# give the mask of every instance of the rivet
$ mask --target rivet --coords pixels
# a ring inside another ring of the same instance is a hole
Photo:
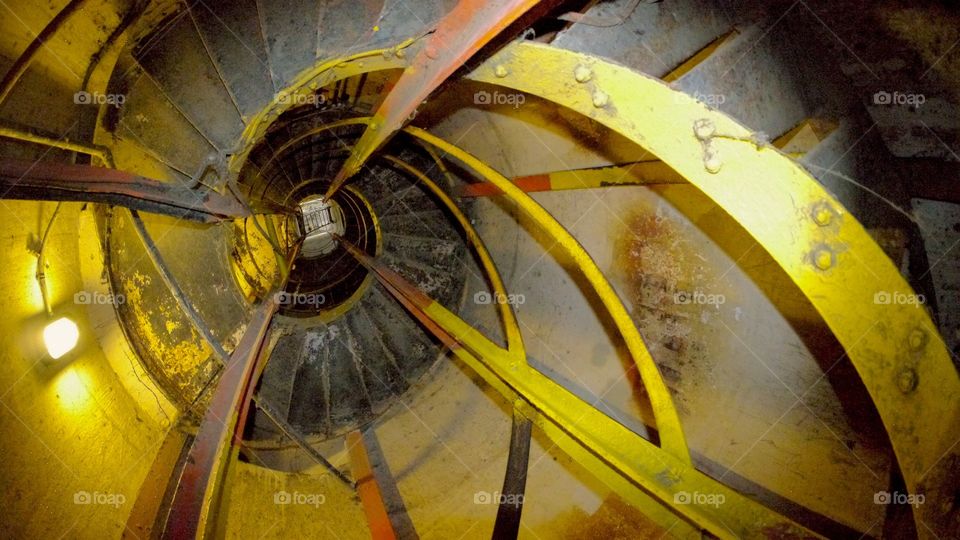
[[[912,392],[916,387],[918,383],[918,379],[916,371],[913,368],[907,367],[900,371],[897,377],[897,385],[901,392],[906,394]]]
[[[712,120],[708,119],[699,119],[694,122],[694,132],[696,137],[701,141],[706,140],[713,136],[716,130],[716,127]]]
[[[405,49],[399,49],[397,50],[396,50],[395,54],[397,58],[405,58],[406,54]]]
[[[813,259],[815,265],[822,270],[828,270],[834,265],[834,253],[827,248],[818,248],[814,254]]]
[[[913,329],[910,334],[908,339],[910,348],[915,351],[923,349],[926,344],[927,340],[926,334],[923,330],[919,329]]]
[[[430,45],[426,47],[425,53],[428,58],[433,59],[437,59],[439,55],[439,53],[435,46],[431,45]]]
[[[822,203],[814,206],[812,213],[813,220],[820,226],[828,226],[832,221],[834,214],[830,207],[827,203]]]
[[[717,174],[722,169],[723,163],[719,151],[709,144],[706,144],[704,150],[704,166],[707,171],[712,174]]]
[[[593,74],[591,69],[584,65],[580,65],[575,68],[574,75],[576,81],[580,83],[584,83],[590,80]]]
[[[392,51],[389,49],[385,49],[384,51],[383,49],[382,55],[385,59],[389,59],[392,54]]]
[[[319,88],[319,83],[316,81],[314,81],[309,84],[309,88],[312,90],[315,90]]]
[[[609,102],[609,95],[598,89],[593,92],[592,97],[592,102],[595,107],[600,108],[605,107]]]
[[[499,78],[503,78],[507,76],[508,75],[508,71],[506,67],[502,65],[497,65],[494,70],[494,72],[495,76]]]

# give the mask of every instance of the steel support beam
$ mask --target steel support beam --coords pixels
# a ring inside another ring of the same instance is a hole
[[[524,500],[527,477],[532,427],[532,423],[518,407],[514,408],[507,466],[498,504],[498,509],[492,538],[499,539],[514,539],[518,537]]]
[[[582,114],[624,136],[668,164],[730,215],[764,248],[807,297],[845,349],[871,397],[886,428],[909,494],[924,494],[926,503],[912,508],[920,537],[954,537],[957,533],[955,514],[951,512],[960,483],[956,470],[960,459],[960,378],[944,342],[926,310],[875,302],[876,293],[911,295],[915,292],[864,228],[824,187],[797,163],[724,114],[690,99],[678,99],[677,91],[658,80],[596,57],[537,44],[515,42],[499,51],[467,78],[539,96]],[[590,80],[577,83],[576,72],[589,69]],[[507,192],[516,190],[507,182],[497,186]]]
[[[239,421],[256,381],[253,376],[259,371],[258,365],[266,362],[264,343],[272,318],[278,307],[275,295],[271,295],[255,312],[243,336],[232,354],[213,395],[210,405],[203,419],[190,451],[174,497],[167,526],[163,534],[164,539],[182,539],[204,537],[207,529],[211,525],[216,502],[236,432],[243,427]]]
[[[82,165],[34,162],[21,160],[0,160],[0,198],[7,199],[59,201],[78,201],[103,203],[172,216],[199,222],[213,222],[249,216],[249,210],[236,198],[211,191],[201,191],[155,180],[112,169]]]
[[[423,47],[383,101],[349,157],[326,193],[325,198],[329,198],[352,176],[359,171],[368,158],[406,123],[419,105],[442,83],[486,44],[520,16],[539,2],[535,0],[462,0],[440,22]]]
[[[751,537],[766,532],[779,537],[818,538],[816,533],[757,503],[695,469],[690,463],[681,460],[618,423],[526,363],[515,363],[507,350],[498,347],[471,326],[428,296],[383,263],[341,239],[342,245],[379,280],[385,289],[453,353],[500,393],[509,398],[515,396],[531,408],[534,423],[564,451],[582,463],[627,501],[644,509],[647,516],[667,531],[677,532],[679,537],[695,523],[721,538]],[[686,501],[684,497],[694,492],[713,494],[726,502],[722,505]]]

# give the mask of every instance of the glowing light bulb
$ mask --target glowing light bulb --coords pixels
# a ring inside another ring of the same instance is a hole
[[[46,326],[43,332],[43,338],[48,353],[53,359],[57,359],[63,356],[72,350],[76,345],[79,339],[79,330],[76,324],[68,318],[64,317],[52,322]]]

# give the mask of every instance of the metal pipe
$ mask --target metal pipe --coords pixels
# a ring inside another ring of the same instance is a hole
[[[110,150],[104,147],[87,145],[41,136],[7,127],[0,126],[0,137],[8,138],[12,139],[61,149],[89,155],[98,158],[109,168],[116,168]]]

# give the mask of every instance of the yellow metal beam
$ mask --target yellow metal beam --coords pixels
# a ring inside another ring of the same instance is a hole
[[[577,264],[607,310],[620,333],[635,363],[649,397],[660,436],[662,448],[680,462],[691,464],[689,452],[679,419],[670,394],[655,364],[627,310],[609,282],[583,247],[560,223],[532,198],[500,174],[475,157],[419,128],[408,126],[404,130],[408,133],[455,157],[502,190],[507,197],[518,205],[534,222],[554,239],[557,243]]]
[[[623,426],[526,363],[517,364],[508,352],[498,347],[456,315],[417,289],[398,274],[348,243],[344,242],[346,248],[363,264],[372,271],[391,294],[467,364],[505,396],[516,395],[538,412],[537,425],[566,452],[586,466],[628,501],[640,505],[649,516],[668,531],[679,524],[678,531],[689,530],[688,523],[669,514],[661,505],[667,505],[684,518],[700,525],[719,538],[739,538],[762,535],[792,538],[815,538],[816,534],[705,475]]]
[[[949,352],[925,309],[874,300],[915,295],[905,279],[855,218],[800,166],[771,146],[758,144],[755,135],[729,117],[692,100],[676,99],[676,91],[658,80],[592,56],[529,42],[515,42],[500,51],[468,76],[472,79],[536,95],[578,112],[627,137],[668,164],[717,203],[763,246],[810,300],[842,344],[861,377],[885,425],[910,494],[925,493],[926,503],[913,508],[919,534],[924,537],[956,533],[948,511],[957,492],[955,464],[960,462],[960,382]],[[592,77],[574,77],[588,69]]]
[[[351,177],[360,170],[366,160],[404,125],[419,105],[442,83],[476,53],[515,20],[537,4],[539,0],[461,0],[438,23],[431,34],[426,39],[426,43],[380,105],[369,124],[324,196],[329,198]]]
[[[508,297],[503,281],[483,241],[468,219],[446,192],[422,172],[396,157],[386,154],[384,158],[415,177],[427,187],[444,205],[452,214],[459,224],[478,257],[483,268],[492,286],[497,306],[504,324],[508,350],[513,361],[518,363],[526,361],[526,354],[521,333],[512,305],[505,301]]]
[[[512,183],[526,193],[537,192],[595,188],[614,186],[635,185],[680,184],[686,183],[685,179],[660,160],[651,160],[612,166],[566,170],[513,178]],[[456,190],[455,195],[459,197],[475,197],[499,195],[504,193],[492,182],[478,182],[464,185]]]

